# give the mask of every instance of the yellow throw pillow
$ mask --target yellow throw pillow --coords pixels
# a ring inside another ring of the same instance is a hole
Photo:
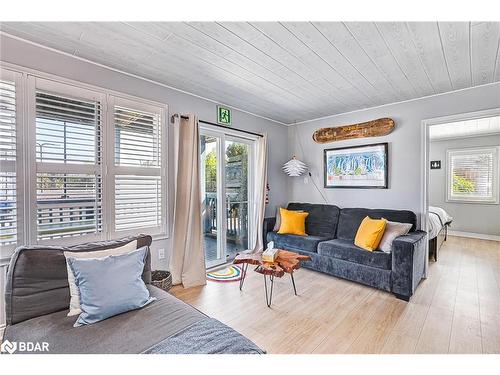
[[[278,232],[280,234],[291,234],[298,235],[307,236],[305,229],[305,221],[309,213],[305,212],[290,211],[280,207],[281,223],[280,228]]]
[[[373,251],[378,248],[385,231],[387,221],[384,219],[372,219],[368,216],[364,218],[359,227],[355,239],[355,245],[369,251]]]

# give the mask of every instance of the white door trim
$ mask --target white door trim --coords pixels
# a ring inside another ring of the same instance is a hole
[[[430,161],[429,156],[429,130],[430,126],[446,123],[453,122],[476,119],[495,116],[500,116],[500,108],[493,108],[491,109],[457,114],[427,119],[422,120],[421,125],[421,191],[421,229],[427,232],[428,224],[429,184],[429,170],[428,166]],[[426,244],[425,277],[428,277],[428,252],[429,250],[427,241]]]

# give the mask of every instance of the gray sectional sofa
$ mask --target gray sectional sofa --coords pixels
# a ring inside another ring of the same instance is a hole
[[[397,298],[408,301],[413,294],[424,275],[426,232],[416,229],[416,216],[412,211],[398,210],[355,208],[340,208],[334,205],[313,204],[305,203],[289,203],[288,210],[302,210],[309,213],[306,222],[306,232],[309,236],[283,235],[273,231],[276,218],[266,218],[264,222],[264,243],[274,241],[276,248],[294,251],[310,256],[312,261],[304,263],[304,267],[378,288],[395,294]],[[394,240],[391,254],[380,251],[369,252],[354,245],[354,239],[358,228],[361,222],[367,215],[373,218],[384,218],[388,220],[412,224],[412,228],[408,235],[398,237]]]
[[[12,257],[8,270],[5,296],[7,324],[3,339],[12,342],[48,343],[48,353],[68,353],[77,354],[94,353],[101,354],[105,353],[202,354],[264,353],[254,343],[229,327],[218,321],[209,317],[166,292],[150,284],[151,280],[151,265],[149,252],[147,257],[142,278],[155,301],[140,309],[126,312],[87,326],[73,327],[77,316],[67,316],[70,299],[66,262],[63,251],[96,251],[124,245],[137,239],[137,248],[151,245],[151,236],[141,235],[118,240],[89,243],[71,247],[32,246],[18,248]]]

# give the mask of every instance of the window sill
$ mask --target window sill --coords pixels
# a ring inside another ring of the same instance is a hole
[[[447,198],[446,203],[465,204],[472,204],[491,205],[499,205],[499,202],[497,201],[487,201],[475,200],[455,199],[448,199]]]

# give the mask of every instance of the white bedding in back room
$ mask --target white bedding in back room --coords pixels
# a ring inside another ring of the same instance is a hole
[[[445,210],[439,207],[429,206],[429,210],[428,231],[428,235],[429,239],[436,237],[441,229],[446,223],[450,223],[453,219]]]

